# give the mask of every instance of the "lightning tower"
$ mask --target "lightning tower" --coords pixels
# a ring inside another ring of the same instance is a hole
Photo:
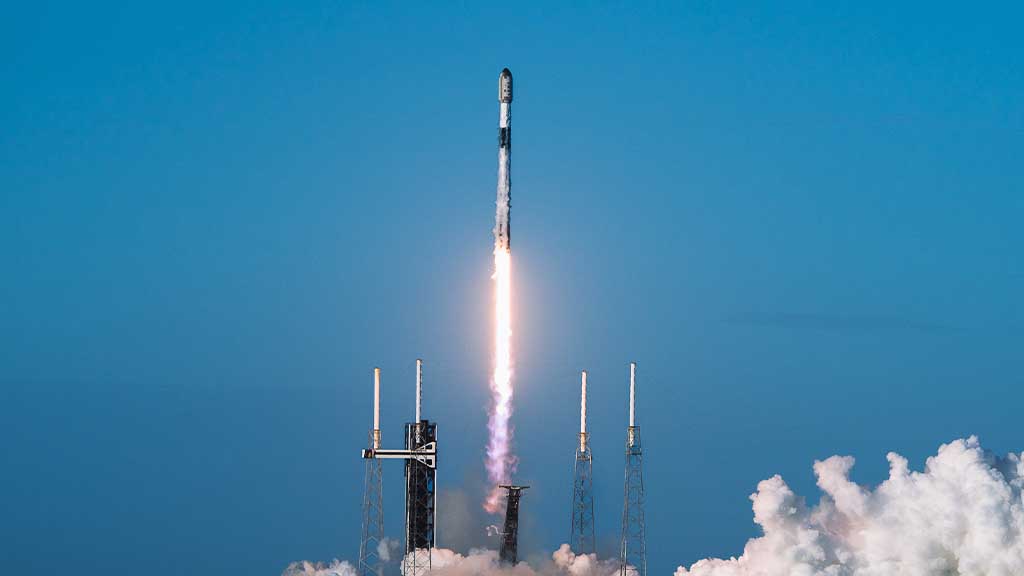
[[[518,539],[519,504],[522,492],[530,486],[502,485],[498,487],[507,490],[505,518],[499,555],[500,563],[507,565],[515,565],[517,561]]]
[[[587,372],[583,371],[581,377],[581,401],[580,432],[575,457],[570,545],[573,551],[578,554],[589,554],[595,552],[594,520],[594,508],[592,484],[592,455],[589,444],[589,436],[587,430]]]
[[[646,576],[645,512],[644,507],[645,494],[643,480],[643,454],[640,436],[640,429],[635,420],[635,385],[636,363],[632,362],[630,366],[629,410],[629,425],[627,431],[625,458],[624,500],[620,554],[620,576]]]
[[[382,469],[380,459],[365,459],[364,490],[362,508],[362,525],[358,566],[359,576],[383,576],[383,563],[378,551],[383,541]],[[381,437],[379,421],[380,409],[380,368],[374,368],[374,404],[373,427],[369,436],[369,450],[379,450]]]

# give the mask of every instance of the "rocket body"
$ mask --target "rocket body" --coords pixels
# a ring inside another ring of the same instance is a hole
[[[512,92],[512,75],[506,67],[499,77],[498,89],[499,111],[498,138],[498,178],[497,185],[496,218],[494,233],[496,250],[510,251],[511,160],[511,114]]]

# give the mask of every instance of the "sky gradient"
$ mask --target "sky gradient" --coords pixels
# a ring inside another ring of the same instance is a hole
[[[496,76],[507,65],[515,76],[512,235],[518,480],[535,486],[523,499],[525,554],[549,551],[568,538],[579,369],[589,370],[598,539],[612,551],[618,534],[629,360],[638,360],[638,409],[647,455],[649,569],[658,575],[707,556],[735,556],[755,530],[747,498],[759,480],[780,472],[798,493],[815,494],[811,462],[837,453],[857,456],[856,481],[878,483],[887,471],[885,452],[899,450],[916,467],[943,442],[973,433],[999,452],[1021,449],[1024,210],[1024,68],[1019,4],[974,6],[792,3],[781,11],[750,3],[631,7],[535,4],[427,7],[380,3],[179,3],[162,7],[103,3],[17,4],[0,20],[0,264],[0,431],[3,459],[0,565],[13,575],[59,567],[85,574],[278,574],[291,560],[357,557],[363,448],[371,417],[372,366],[384,370],[384,443],[395,444],[412,410],[414,359],[425,358],[425,415],[440,422],[442,487],[451,509],[475,510],[482,490],[491,329],[491,259],[496,163]],[[401,535],[400,470],[389,465],[385,523],[390,536]],[[442,518],[441,544],[465,544],[479,535],[461,535]]]

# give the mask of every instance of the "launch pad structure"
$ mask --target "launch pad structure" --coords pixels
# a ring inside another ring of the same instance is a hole
[[[431,551],[435,543],[436,507],[436,467],[433,462],[428,463],[414,457],[405,460],[406,500],[405,567],[404,574],[411,576],[431,568]],[[406,436],[405,441],[406,450],[413,454],[427,446],[436,446],[436,435],[437,425],[426,420],[420,420],[405,425]]]
[[[405,425],[405,450],[386,450],[380,448],[379,407],[380,403],[380,370],[375,368],[374,428],[371,434],[371,448],[362,450],[362,458],[367,460],[367,482],[364,488],[364,513],[359,566],[360,576],[382,576],[383,568],[377,547],[382,541],[381,483],[380,460],[396,459],[405,461],[405,510],[406,530],[402,572],[404,576],[420,576],[431,569],[432,550],[435,546],[436,500],[437,424],[421,418],[422,380],[422,360],[416,359],[416,420]],[[374,481],[370,481],[371,464],[377,465]]]
[[[498,487],[507,490],[505,518],[501,538],[501,544],[499,552],[499,561],[506,565],[513,565],[517,564],[518,548],[519,505],[523,490],[528,489],[530,486],[510,485],[502,485]]]

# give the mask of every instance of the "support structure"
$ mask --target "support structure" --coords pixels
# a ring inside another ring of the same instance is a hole
[[[405,560],[403,571],[403,576],[417,576],[431,570],[431,552],[435,544],[436,499],[436,468],[433,462],[426,462],[414,457],[406,460],[405,472],[406,482],[406,535]],[[411,453],[429,447],[436,447],[436,424],[425,420],[406,424],[406,448]]]
[[[576,450],[574,470],[573,493],[570,545],[573,551],[578,554],[589,554],[595,552],[594,522],[594,507],[592,483],[592,455],[589,444],[589,436],[587,430],[587,372],[583,370],[581,378],[581,418],[579,440]]]
[[[437,424],[424,419],[405,424],[405,450],[386,450],[380,448],[378,428],[371,448],[362,451],[362,458],[379,464],[379,460],[396,459],[405,461],[405,477],[406,481],[405,498],[406,509],[405,552],[402,568],[403,576],[421,576],[431,569],[431,552],[435,545],[437,443],[436,438]],[[416,402],[416,416],[421,414],[422,361],[417,359]],[[375,414],[375,427],[379,427],[379,418]],[[374,406],[379,406],[379,393]]]
[[[499,555],[500,563],[507,565],[515,565],[517,561],[518,540],[519,506],[522,491],[530,486],[502,485],[498,487],[507,490],[505,518]]]
[[[383,563],[379,553],[379,548],[383,540],[382,468],[379,459],[367,459],[365,463],[364,486],[362,509],[362,522],[358,568],[359,576],[383,576]],[[370,450],[378,449],[380,445],[379,408],[380,390],[380,368],[374,368],[374,412],[373,427],[369,436],[369,444]]]
[[[647,572],[646,562],[645,517],[644,503],[645,497],[643,478],[643,454],[639,428],[635,420],[635,382],[636,362],[630,363],[629,424],[627,433],[625,460],[624,503],[623,510],[620,555],[620,576],[646,576]]]

